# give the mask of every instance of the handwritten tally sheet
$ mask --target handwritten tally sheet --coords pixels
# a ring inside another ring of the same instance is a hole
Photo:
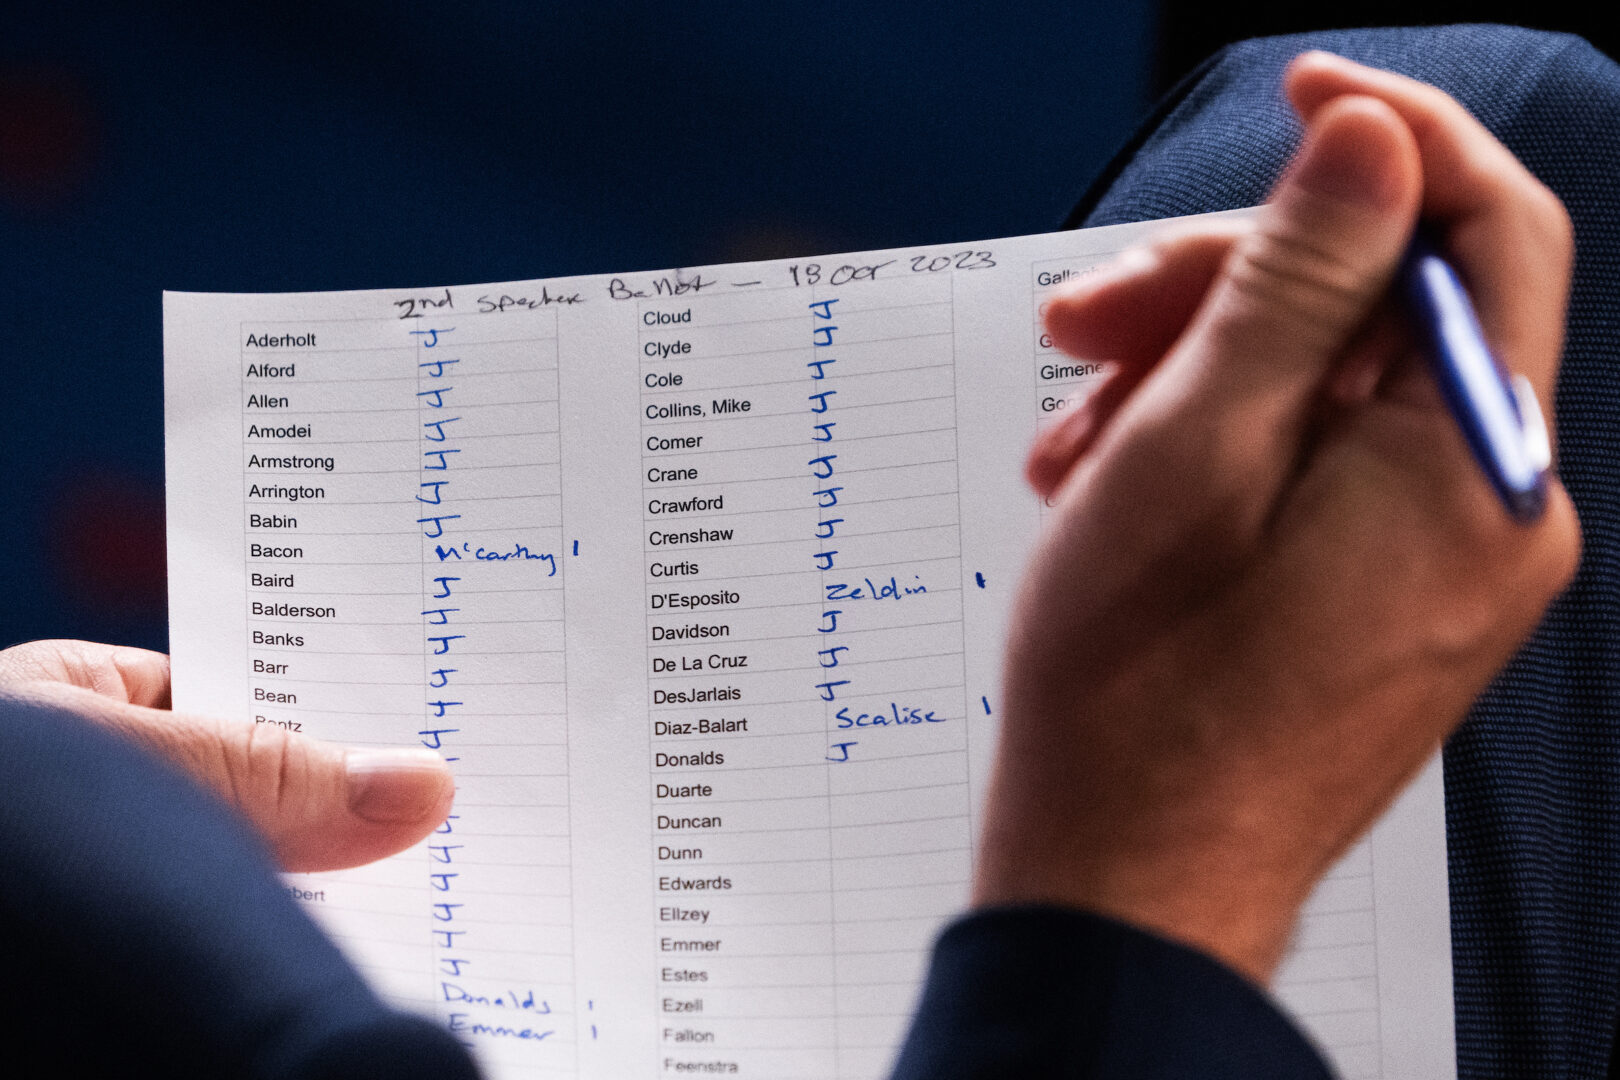
[[[1030,438],[1100,373],[1055,351],[1039,330],[1042,299],[1152,227],[1127,226],[943,247],[481,286],[281,295],[167,294],[165,328],[172,630],[176,706],[359,745],[431,746],[452,760],[459,787],[453,818],[419,848],[361,871],[288,877],[288,888],[390,999],[434,1018],[472,1047],[493,1077],[882,1077],[912,1011],[932,936],[963,904],[995,731],[1000,643],[1010,597],[1045,510],[1017,478]],[[1442,796],[1437,763],[1311,900],[1276,992],[1348,1077],[1437,1078],[1455,1075]]]

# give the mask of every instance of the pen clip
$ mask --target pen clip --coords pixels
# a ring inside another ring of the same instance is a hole
[[[1538,472],[1545,473],[1552,466],[1552,451],[1549,431],[1535,391],[1527,377],[1516,373],[1512,378],[1513,390],[1523,430],[1526,454],[1531,464]]]
[[[1538,519],[1546,503],[1546,472],[1552,462],[1548,428],[1530,383],[1509,373],[1488,345],[1471,300],[1458,274],[1439,252],[1427,229],[1420,226],[1412,239],[1398,275],[1414,328],[1429,360],[1434,378],[1474,457],[1509,513],[1523,523]]]

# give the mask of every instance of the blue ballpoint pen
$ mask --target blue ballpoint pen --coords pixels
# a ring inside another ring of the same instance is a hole
[[[1551,463],[1549,435],[1533,389],[1523,375],[1511,377],[1487,344],[1472,303],[1459,277],[1421,227],[1413,238],[1399,270],[1399,284],[1436,381],[1473,454],[1510,514],[1523,523],[1537,520],[1546,506],[1546,475]]]

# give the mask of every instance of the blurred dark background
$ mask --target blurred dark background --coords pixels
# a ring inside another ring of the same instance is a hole
[[[246,9],[195,0],[93,5],[66,0],[0,16],[0,345],[7,431],[0,441],[0,643],[66,635],[166,648],[160,291],[366,288],[540,277],[989,237],[1050,230],[1165,88],[1229,39],[1332,26],[1499,20],[1582,33],[1613,55],[1605,24],[1567,4],[1363,4],[1331,18],[1300,5],[1251,5],[1237,12],[1187,1],[746,5],[427,3],[416,0],[269,0]]]

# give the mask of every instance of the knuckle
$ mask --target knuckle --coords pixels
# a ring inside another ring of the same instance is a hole
[[[187,755],[195,764],[195,771],[238,808],[246,808],[250,777],[247,763],[253,734],[251,727],[239,735],[216,723],[188,725]]]
[[[1555,486],[1545,519],[1540,525],[1533,541],[1535,548],[1534,573],[1545,597],[1550,600],[1571,583],[1578,571],[1582,556],[1582,541],[1580,523],[1572,502],[1561,489]]]
[[[1528,201],[1533,228],[1540,234],[1540,242],[1546,250],[1556,255],[1560,263],[1567,266],[1573,260],[1574,248],[1574,230],[1572,221],[1563,202],[1554,192],[1539,181],[1533,181]]]
[[[1228,250],[1233,243],[1242,240],[1252,229],[1250,222],[1235,220],[1200,221],[1166,226],[1148,237],[1142,244],[1144,251],[1160,263],[1174,262],[1184,257],[1196,257],[1202,254],[1218,254]]]
[[[1360,320],[1370,300],[1373,285],[1366,272],[1330,245],[1321,243],[1303,231],[1287,228],[1270,228],[1257,233],[1251,241],[1241,246],[1227,267],[1226,278],[1231,287],[1250,307],[1278,312],[1295,325],[1317,329],[1329,341]]]
[[[236,788],[245,807],[250,806],[258,812],[278,817],[289,807],[296,792],[296,754],[290,733],[275,725],[254,723],[248,726],[244,735],[243,752],[234,766],[237,776]]]
[[[1452,609],[1450,642],[1455,652],[1478,648],[1481,642],[1504,640],[1510,649],[1534,628],[1548,605],[1568,585],[1577,571],[1581,552],[1580,527],[1569,499],[1556,484],[1543,519],[1528,528],[1509,519],[1493,496],[1453,501],[1450,529],[1445,532],[1444,554],[1453,582],[1453,594],[1461,599]]]

